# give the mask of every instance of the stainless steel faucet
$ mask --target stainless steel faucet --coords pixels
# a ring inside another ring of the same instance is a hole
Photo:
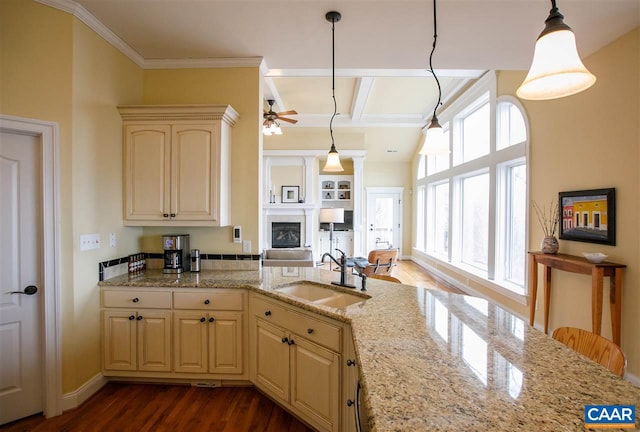
[[[331,254],[327,252],[322,255],[321,262],[325,263],[325,257],[329,257],[335,264],[339,266],[340,270],[340,282],[330,282],[333,284],[339,286],[351,288],[355,288],[355,285],[347,284],[346,281],[346,274],[347,268],[346,261],[346,257],[345,253],[341,250],[336,248],[335,250],[341,253],[340,261],[336,260]]]

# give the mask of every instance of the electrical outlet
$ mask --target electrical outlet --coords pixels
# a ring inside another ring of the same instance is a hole
[[[87,234],[80,236],[80,250],[82,251],[98,249],[101,247],[101,243],[100,234]]]
[[[251,253],[251,240],[244,240],[242,243],[242,252],[245,253]]]
[[[115,248],[116,246],[116,233],[113,233],[113,232],[109,234],[109,247],[111,248]]]

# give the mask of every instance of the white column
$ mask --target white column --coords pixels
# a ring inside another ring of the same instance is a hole
[[[352,198],[353,200],[353,217],[354,221],[353,234],[353,256],[366,256],[366,248],[365,244],[366,238],[364,234],[364,225],[363,200],[364,191],[363,180],[364,156],[352,157],[354,170]]]

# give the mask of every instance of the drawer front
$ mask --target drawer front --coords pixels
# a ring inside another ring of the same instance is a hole
[[[131,308],[171,309],[171,291],[147,291],[125,290],[114,290],[112,291],[103,291],[103,307],[114,307],[118,308],[122,307]]]
[[[303,314],[293,311],[288,311],[289,315],[289,328],[292,332],[304,337],[306,339],[312,341],[333,351],[339,353],[341,352],[341,328],[339,327]]]
[[[302,313],[296,312],[275,303],[251,296],[251,313],[265,321],[269,322],[282,327],[296,334],[338,353],[341,353],[341,327],[326,322],[312,317]]]
[[[244,310],[244,303],[245,293],[241,291],[228,292],[214,292],[210,291],[206,292],[182,292],[174,291],[174,309],[221,310],[229,310],[240,311]]]

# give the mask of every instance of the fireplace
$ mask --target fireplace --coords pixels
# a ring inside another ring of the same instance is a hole
[[[301,222],[272,222],[272,231],[271,248],[286,248],[301,247]]]

